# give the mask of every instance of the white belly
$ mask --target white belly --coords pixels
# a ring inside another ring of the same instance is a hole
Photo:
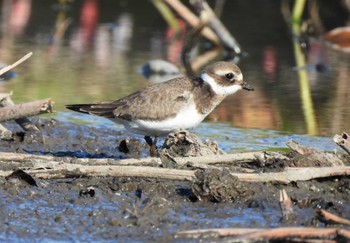
[[[207,114],[199,114],[194,104],[190,106],[183,109],[178,113],[176,117],[171,118],[161,121],[135,120],[127,123],[123,123],[125,127],[129,130],[140,134],[152,136],[160,136],[165,135],[176,130],[193,128],[203,121]]]

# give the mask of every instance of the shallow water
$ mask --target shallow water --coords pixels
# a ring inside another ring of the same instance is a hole
[[[257,129],[237,128],[230,126],[230,124],[218,122],[203,122],[198,126],[190,131],[194,133],[204,140],[207,139],[218,142],[220,148],[226,152],[235,152],[261,150],[266,150],[277,149],[279,150],[288,148],[286,144],[289,140],[294,140],[304,146],[313,147],[319,150],[332,151],[336,150],[340,151],[339,147],[334,143],[331,137],[312,136],[293,134],[287,132],[265,129]],[[125,131],[122,125],[116,124],[109,120],[103,118],[90,116],[83,114],[66,112],[68,113],[60,113],[57,117],[58,120],[64,122],[74,122],[101,129],[113,130],[122,132],[123,136],[136,137],[143,141],[143,136],[129,133]],[[159,144],[161,144],[164,139],[160,138]],[[88,135],[85,139],[89,139]]]
[[[17,102],[22,102],[50,97],[55,101],[55,111],[65,111],[64,104],[110,101],[120,98],[140,88],[150,84],[138,71],[148,60],[159,58],[170,61],[181,67],[180,50],[184,39],[169,39],[173,32],[166,24],[150,1],[74,1],[63,7],[54,0],[42,2],[22,0],[24,1],[0,1],[0,9],[2,13],[0,39],[0,62],[11,63],[30,51],[34,52],[33,57],[15,69],[17,77],[9,81],[0,83],[0,92],[14,92],[13,99]],[[252,9],[250,1],[226,1],[221,17],[223,22],[240,43],[245,53],[238,61],[247,82],[255,87],[255,92],[241,92],[226,99],[209,117],[207,121],[218,121],[233,127],[245,128],[268,129],[296,134],[304,134],[330,136],[348,129],[348,122],[350,114],[347,79],[350,73],[349,64],[349,55],[329,48],[322,42],[322,38],[311,40],[307,64],[311,67],[307,69],[313,104],[311,110],[304,112],[299,87],[298,74],[295,70],[294,52],[290,32],[282,17],[279,2],[271,1],[256,1]],[[323,16],[325,29],[331,29],[342,23],[344,16],[338,13],[337,19],[331,14]],[[325,1],[321,1],[321,13],[336,11]],[[315,113],[315,120],[310,119],[316,129],[310,129],[308,113]],[[320,64],[326,67],[319,72],[311,66]],[[204,41],[200,53],[208,47]],[[224,54],[219,52],[216,60],[222,58]],[[243,134],[242,141],[248,137]],[[217,132],[225,136],[224,132]],[[195,51],[194,58],[198,55]]]

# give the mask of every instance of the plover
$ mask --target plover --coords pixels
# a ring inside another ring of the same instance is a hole
[[[156,144],[158,136],[163,136],[180,129],[189,129],[198,125],[225,97],[242,89],[250,91],[255,90],[243,80],[243,76],[240,69],[234,64],[229,62],[220,61],[206,67],[203,71],[200,76],[196,78],[182,77],[175,78],[165,82],[148,86],[125,97],[112,102],[88,104],[80,104],[66,105],[66,108],[75,111],[104,117],[112,120],[125,126],[126,129],[132,132],[144,135],[147,142],[151,147],[150,151],[156,151]],[[152,143],[151,136],[156,137]]]

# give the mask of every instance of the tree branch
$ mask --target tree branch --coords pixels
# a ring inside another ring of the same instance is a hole
[[[0,108],[0,122],[19,119],[26,117],[34,116],[39,114],[52,112],[52,101],[49,99],[44,99],[42,100],[34,101],[26,103]]]

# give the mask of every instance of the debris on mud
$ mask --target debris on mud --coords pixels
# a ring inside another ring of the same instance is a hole
[[[249,183],[240,181],[238,178],[231,174],[229,170],[225,168],[221,169],[217,168],[209,168],[205,170],[197,170],[195,173],[195,177],[192,183],[192,190],[199,200],[205,200],[211,202],[216,202],[216,203],[225,201],[229,202],[233,202],[242,198],[247,198],[254,193]]]
[[[69,240],[72,235],[78,235],[76,239],[95,240],[99,239],[152,240],[168,241],[178,237],[194,237],[180,233],[190,229],[218,228],[216,232],[221,232],[219,228],[236,227],[248,227],[252,230],[269,227],[290,226],[309,226],[324,230],[333,225],[334,217],[324,219],[324,211],[321,218],[319,210],[324,210],[344,219],[349,219],[350,210],[348,206],[350,185],[348,176],[350,172],[348,155],[330,152],[308,150],[310,153],[260,151],[229,154],[222,153],[213,142],[204,143],[196,136],[184,131],[169,136],[164,145],[160,158],[142,158],[147,152],[147,145],[138,144],[139,139],[129,138],[123,132],[105,129],[101,129],[46,119],[41,119],[33,123],[40,127],[40,133],[24,133],[23,140],[0,141],[0,193],[4,199],[0,216],[6,223],[0,226],[0,231],[7,232],[16,239],[26,239],[32,235],[44,239],[64,239]],[[291,220],[284,220],[278,196],[282,189],[290,195],[292,212]],[[125,151],[120,152],[118,148],[124,139],[127,149],[133,148],[135,157],[140,156],[140,159],[126,158]],[[37,224],[37,231],[25,225],[20,229],[14,227],[24,220],[30,220]],[[18,183],[24,179],[20,170],[32,177],[37,186],[31,186],[25,180],[19,188]],[[337,235],[332,231],[327,231],[330,237],[345,237],[348,232],[344,230]],[[215,233],[212,240],[217,240],[221,233]],[[196,232],[201,237],[206,233]],[[342,230],[343,224],[336,224]]]
[[[203,143],[201,139],[197,136],[187,131],[177,131],[179,132],[170,133],[167,137],[162,147],[161,153],[164,154],[166,153],[173,157],[178,157],[203,156],[223,154],[225,153],[219,148],[217,143],[208,140]]]

